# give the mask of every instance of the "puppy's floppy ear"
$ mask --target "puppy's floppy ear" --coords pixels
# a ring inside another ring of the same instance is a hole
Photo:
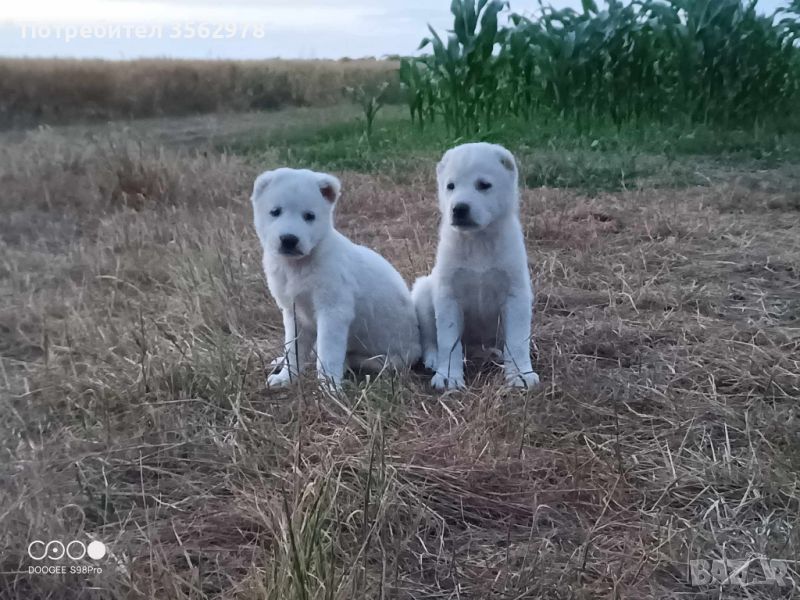
[[[257,177],[255,181],[251,198],[254,201],[257,197],[261,195],[271,182],[275,175],[275,171],[266,171]]]
[[[517,168],[516,161],[512,153],[502,146],[496,145],[495,148],[497,153],[499,157],[500,162],[504,168],[513,173],[517,172]]]
[[[341,184],[338,178],[329,174],[318,174],[318,183],[322,196],[332,204],[338,200],[341,192]]]

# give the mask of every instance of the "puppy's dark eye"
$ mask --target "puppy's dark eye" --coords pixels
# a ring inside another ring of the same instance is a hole
[[[314,213],[310,212],[305,212],[303,215],[303,219],[307,222],[313,222],[316,218]]]
[[[479,191],[486,191],[490,189],[491,189],[492,185],[490,182],[483,180],[478,180],[475,185],[476,189]]]
[[[273,217],[278,217],[281,215],[282,211],[282,209],[278,207],[271,210],[269,214]]]
[[[451,190],[451,191],[455,189],[455,185],[453,182],[451,182],[446,185],[447,190]]]

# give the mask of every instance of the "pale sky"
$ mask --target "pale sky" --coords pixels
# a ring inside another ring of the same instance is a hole
[[[233,0],[226,2],[205,0],[0,0],[0,56],[64,57],[122,59],[146,57],[201,58],[332,58],[412,54],[425,34],[428,22],[440,31],[452,25],[448,0]],[[533,12],[539,4],[536,0],[512,0],[511,8],[518,12]],[[759,5],[765,12],[785,4],[787,0],[760,0]],[[580,7],[580,0],[550,0],[549,5]]]

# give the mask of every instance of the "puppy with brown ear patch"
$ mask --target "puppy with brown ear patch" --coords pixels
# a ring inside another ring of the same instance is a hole
[[[337,386],[341,383],[346,365],[356,369],[379,369],[386,365],[400,370],[413,364],[421,355],[418,322],[408,287],[398,272],[380,255],[365,247],[357,245],[334,229],[333,212],[341,187],[339,180],[332,175],[303,170],[282,168],[264,173],[255,180],[252,198],[256,230],[263,248],[263,265],[269,289],[282,312],[285,335],[285,355],[275,362],[283,368],[267,378],[270,386],[288,385],[315,357],[318,377],[325,382]]]
[[[439,389],[464,387],[463,363],[465,350],[480,353],[492,349],[501,350],[507,383],[516,387],[532,387],[540,381],[531,364],[530,347],[533,295],[523,234],[519,218],[518,170],[513,155],[501,146],[485,143],[460,145],[446,152],[437,168],[439,204],[442,217],[440,236],[435,265],[431,274],[416,281],[412,292],[420,323],[425,365],[436,372],[432,380],[432,387]]]

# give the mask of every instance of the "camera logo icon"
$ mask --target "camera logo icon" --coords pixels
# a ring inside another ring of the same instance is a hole
[[[34,540],[28,546],[28,554],[31,559],[35,561],[41,561],[47,559],[54,561],[59,561],[65,558],[74,561],[81,560],[87,556],[91,559],[96,560],[100,560],[106,555],[107,551],[106,545],[102,542],[98,541],[92,541],[87,545],[78,540],[73,540],[67,543],[57,540],[46,542],[39,540]]]

